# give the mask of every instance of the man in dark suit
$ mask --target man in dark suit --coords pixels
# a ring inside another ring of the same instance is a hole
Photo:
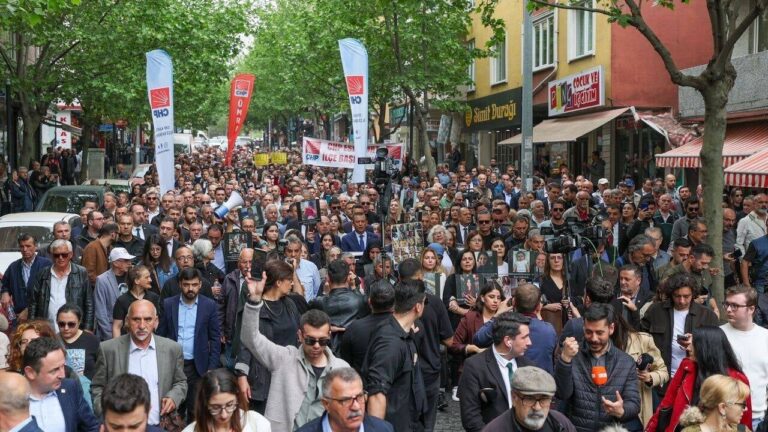
[[[53,264],[49,259],[37,255],[37,241],[31,234],[21,234],[18,239],[18,243],[22,258],[11,263],[4,275],[2,279],[2,286],[0,289],[0,301],[4,307],[11,301],[13,301],[14,311],[20,319],[27,319],[27,297],[33,276],[43,268]]]
[[[159,335],[181,343],[184,360],[184,372],[187,378],[187,387],[186,409],[188,421],[192,421],[197,382],[209,370],[220,367],[220,326],[216,302],[205,296],[199,295],[202,285],[202,279],[198,271],[193,268],[187,268],[180,271],[179,278],[181,294],[164,299],[162,318],[158,330]]]
[[[640,327],[640,316],[639,311],[646,303],[652,300],[653,294],[648,290],[642,288],[642,271],[638,266],[631,264],[626,264],[619,269],[619,276],[618,280],[619,292],[619,299],[623,305],[621,311],[623,318],[634,328]]]
[[[511,408],[512,404],[510,399],[511,389],[510,381],[517,369],[524,366],[534,366],[533,362],[523,357],[526,351],[531,345],[529,325],[531,319],[518,313],[508,311],[496,317],[493,326],[493,347],[466,360],[459,383],[458,391],[462,424],[466,431],[479,432],[491,421]]]
[[[297,430],[297,432],[322,432],[326,430],[360,430],[361,428],[367,432],[394,432],[393,426],[388,422],[366,414],[367,395],[363,390],[363,384],[360,375],[351,367],[334,368],[326,374],[323,383],[321,401],[325,409],[323,415],[309,422]]]
[[[176,221],[170,218],[165,218],[160,222],[159,226],[160,232],[160,236],[166,244],[167,251],[169,256],[175,256],[175,253],[182,244],[174,238],[174,234],[176,230]]]
[[[147,213],[145,208],[142,204],[134,203],[130,208],[131,216],[133,220],[133,227],[132,234],[136,237],[144,241],[148,240],[151,235],[159,232],[157,227],[147,224]]]
[[[368,244],[375,241],[380,241],[379,236],[366,230],[368,223],[366,215],[362,213],[355,213],[353,216],[353,220],[354,230],[343,237],[341,247],[344,252],[364,252]]]
[[[148,425],[148,418],[151,405],[151,398],[149,388],[145,380],[141,376],[125,373],[110,381],[102,394],[101,405],[104,412],[103,428],[105,432],[115,432],[129,430],[140,430],[144,426],[146,432],[163,432],[158,426]]]
[[[44,432],[37,425],[36,420],[30,415],[29,406],[30,387],[25,377],[17,373],[7,372],[0,372],[0,394],[3,395],[0,399],[0,431],[35,432]]]
[[[82,386],[79,382],[71,379],[65,379],[65,353],[60,343],[52,338],[38,338],[29,343],[25,351],[22,364],[23,373],[30,385],[30,412],[35,419],[39,428],[46,431],[85,432],[95,432],[99,430],[99,423],[84,398]]]

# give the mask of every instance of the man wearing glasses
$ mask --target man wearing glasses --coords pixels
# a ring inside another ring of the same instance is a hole
[[[689,225],[699,218],[700,203],[696,198],[692,198],[685,202],[685,217],[678,218],[673,224],[670,242],[674,242],[677,238],[684,237],[688,234]]]
[[[511,384],[512,408],[501,415],[488,424],[483,430],[487,432],[504,432],[517,429],[514,425],[520,425],[530,431],[553,431],[576,432],[575,428],[569,419],[559,412],[550,409],[552,401],[556,391],[556,384],[551,375],[542,369],[534,366],[526,366],[518,369],[515,374]]]
[[[58,332],[56,317],[58,309],[66,303],[73,303],[79,306],[84,314],[81,326],[83,330],[94,331],[94,308],[92,287],[85,268],[71,262],[72,258],[72,243],[66,240],[55,240],[50,247],[53,265],[44,268],[33,277],[33,282],[29,292],[29,318],[34,319],[38,318],[50,321],[54,329]]]
[[[366,414],[367,393],[363,389],[363,383],[361,378],[355,370],[351,368],[343,367],[327,372],[322,388],[322,403],[326,412],[321,416],[299,428],[297,432],[345,431],[350,432],[364,431],[373,432],[392,432],[393,428],[390,423]]]
[[[248,279],[248,299],[243,313],[241,335],[243,346],[271,372],[271,383],[265,413],[271,424],[273,432],[290,432],[321,416],[324,410],[321,391],[328,374],[335,369],[349,367],[348,363],[334,356],[329,347],[331,336],[330,319],[326,313],[316,309],[310,310],[301,316],[298,336],[300,347],[277,345],[259,331],[261,309],[264,305],[262,297],[267,277],[265,273],[260,280]]]
[[[742,285],[731,286],[726,291],[723,305],[728,322],[721,327],[729,341],[749,381],[752,392],[752,429],[757,430],[758,425],[763,421],[767,407],[766,400],[766,388],[768,384],[768,330],[754,323],[753,318],[757,307],[758,297],[757,291],[750,287]]]

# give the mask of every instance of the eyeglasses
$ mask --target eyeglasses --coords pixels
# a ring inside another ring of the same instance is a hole
[[[193,256],[178,256],[176,260],[183,261],[193,260]]]
[[[206,200],[208,201],[202,201],[202,204],[211,204],[212,201],[210,200]]]
[[[555,212],[562,212],[565,210],[562,208],[554,208],[550,211]]]
[[[227,413],[231,413],[235,411],[238,407],[237,401],[233,401],[221,406],[208,406],[208,410],[210,414],[215,416],[220,414],[222,411],[226,411]]]
[[[689,207],[687,210],[691,212],[696,212],[700,209],[697,207]]]
[[[747,409],[747,404],[744,402],[725,402],[729,405],[735,405],[740,407],[742,411]]]
[[[57,322],[58,327],[61,328],[76,328],[78,324],[77,322],[69,322],[59,321],[61,322]]]
[[[323,399],[334,401],[338,403],[345,408],[351,408],[354,402],[358,402],[358,405],[362,405],[367,402],[368,394],[364,390],[364,392],[352,397],[340,398],[335,398],[327,397]]]
[[[329,345],[331,339],[327,338],[323,338],[317,339],[312,337],[306,336],[304,338],[304,344],[308,346],[313,346],[318,343],[321,347],[325,347]]]
[[[535,406],[537,402],[543,409],[550,406],[552,401],[552,397],[546,396],[535,397],[531,396],[527,396],[518,394],[518,396],[522,402],[523,406],[524,406],[529,408]]]
[[[489,224],[492,222],[489,220],[478,220],[478,224]]]
[[[157,199],[157,197],[146,197],[146,200],[151,201],[156,201]]]
[[[549,258],[554,261],[559,261],[563,260],[563,256],[557,255],[550,255],[550,257]]]
[[[738,309],[749,307],[749,305],[745,305],[733,303],[725,301],[721,304],[725,310],[732,309],[736,311],[740,310]]]
[[[69,252],[65,253],[53,253],[52,256],[56,259],[63,259],[68,257],[69,256]]]

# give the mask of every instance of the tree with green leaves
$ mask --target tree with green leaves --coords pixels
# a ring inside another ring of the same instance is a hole
[[[38,144],[37,133],[51,103],[57,100],[79,101],[83,107],[84,137],[87,142],[90,130],[103,119],[127,119],[135,124],[149,118],[145,79],[145,53],[156,48],[166,49],[174,60],[174,83],[176,123],[192,126],[206,125],[209,120],[210,102],[218,87],[230,77],[230,61],[238,53],[241,43],[240,37],[247,29],[249,3],[236,1],[214,2],[203,0],[153,0],[150,8],[147,3],[116,0],[87,0],[46,14],[33,26],[22,16],[2,22],[3,28],[11,32],[14,41],[0,40],[0,49],[5,75],[10,78],[23,120],[23,142],[20,161],[25,164],[34,156]]]
[[[700,176],[704,189],[704,218],[709,230],[708,243],[716,250],[712,263],[717,269],[722,267],[722,236],[723,220],[721,203],[724,178],[722,153],[726,129],[727,103],[737,75],[731,60],[735,45],[757,18],[768,12],[768,0],[755,0],[748,2],[706,0],[712,39],[712,56],[699,74],[686,73],[679,68],[669,50],[643,16],[643,7],[664,7],[672,10],[676,7],[686,7],[690,0],[658,0],[652,3],[635,0],[601,0],[594,3],[595,7],[591,7],[592,3],[581,0],[529,0],[529,9],[544,8],[560,8],[593,12],[607,17],[608,21],[626,27],[633,27],[649,42],[662,61],[672,82],[680,86],[693,88],[702,96],[705,108],[703,145],[700,156],[701,160]],[[713,294],[720,304],[724,296],[722,272],[715,279]]]

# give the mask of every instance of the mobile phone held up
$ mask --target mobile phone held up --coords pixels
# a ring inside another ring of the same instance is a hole
[[[262,280],[262,274],[264,270],[267,259],[267,251],[262,249],[254,249],[253,258],[251,264],[251,275],[254,279],[258,280]]]

